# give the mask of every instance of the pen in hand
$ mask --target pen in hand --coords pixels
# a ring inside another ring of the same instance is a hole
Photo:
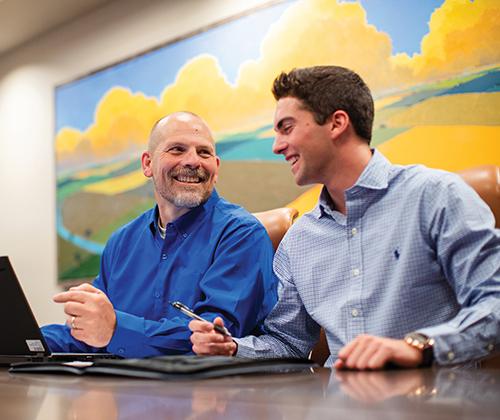
[[[191,318],[201,321],[212,323],[193,312],[190,308],[178,301],[174,301],[176,302],[169,302],[172,306]],[[213,324],[214,328],[214,330],[223,335],[231,337],[231,336],[230,332],[226,329],[226,327],[215,324]]]

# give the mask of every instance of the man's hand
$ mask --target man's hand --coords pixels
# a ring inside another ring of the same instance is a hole
[[[192,332],[191,338],[190,339],[193,345],[192,350],[198,355],[218,355],[233,356],[236,352],[237,346],[230,336],[225,336],[215,331],[212,323],[208,322],[194,320],[189,323],[189,327]],[[214,323],[224,327],[223,318],[217,317],[214,321]]]
[[[116,315],[113,306],[107,296],[100,290],[89,284],[86,283],[79,286],[70,288],[69,291],[56,294],[52,299],[58,303],[64,303],[64,312],[68,315],[67,322],[71,329],[71,335],[75,338],[91,346],[98,347],[103,347],[109,344],[115,329],[116,323]]]
[[[422,362],[422,355],[421,351],[409,345],[403,340],[399,340],[367,335],[360,335],[341,349],[338,355],[338,359],[334,365],[336,369],[354,369],[358,370],[381,369],[390,362],[398,366],[410,368],[419,366]]]

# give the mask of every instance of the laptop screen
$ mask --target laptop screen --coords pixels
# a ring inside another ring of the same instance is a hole
[[[49,355],[50,352],[16,275],[10,262],[8,257],[2,255],[0,258],[0,335],[2,338],[0,341],[0,355],[14,355],[25,356],[36,355]]]

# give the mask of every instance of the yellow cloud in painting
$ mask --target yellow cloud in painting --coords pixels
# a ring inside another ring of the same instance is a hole
[[[164,90],[161,97],[160,109],[163,116],[175,111],[189,111],[197,114],[204,118],[213,130],[220,130],[224,125],[226,120],[231,117],[237,104],[234,89],[226,80],[216,59],[209,55],[201,55],[186,63],[179,71],[175,82]]]
[[[89,129],[86,134],[90,142],[92,149],[97,156],[112,156],[129,148],[134,145],[146,145],[151,127],[158,118],[159,108],[157,100],[153,98],[148,98],[141,93],[133,94],[127,89],[119,87],[110,90],[99,103],[96,112],[96,121]]]
[[[262,91],[269,98],[269,92],[273,79],[282,71],[297,67],[320,65],[338,65],[348,67],[360,73],[374,91],[379,90],[395,85],[392,64],[389,59],[391,54],[391,41],[388,35],[367,23],[366,12],[359,3],[339,3],[329,0],[310,0],[300,2],[290,7],[276,24],[272,25],[262,44],[262,53],[259,60],[247,62],[241,66],[238,86],[245,86],[256,91]]]
[[[401,67],[406,67],[410,69],[415,77],[421,80],[428,80],[439,77],[463,72],[465,70],[496,63],[500,60],[500,0],[448,0],[432,14],[429,24],[430,31],[423,39],[421,45],[421,53],[410,58],[400,55],[395,59]]]
[[[58,154],[62,155],[81,149],[85,142],[85,151],[97,157],[110,157],[136,146],[146,146],[152,126],[161,114],[158,102],[155,98],[148,98],[141,93],[133,94],[127,89],[116,87],[110,90],[100,101],[95,114],[95,122],[84,133],[70,128],[62,128],[56,138],[56,149]]]
[[[82,139],[82,133],[78,130],[67,127],[63,127],[59,132],[56,138],[56,152],[62,155],[67,154],[73,152]]]
[[[269,116],[275,104],[268,89],[261,89],[266,95],[257,96],[257,92],[244,86],[233,86],[226,79],[216,58],[207,54],[196,57],[185,64],[179,71],[175,82],[164,90],[161,97],[160,106],[162,115],[181,110],[187,110],[195,113],[204,118],[212,130],[219,133],[232,129],[237,129],[241,131],[243,124],[248,125],[249,115],[256,123],[252,128],[269,122]],[[262,121],[262,115],[265,115],[265,122]]]

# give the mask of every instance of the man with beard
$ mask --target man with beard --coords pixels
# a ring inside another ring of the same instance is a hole
[[[360,76],[345,67],[320,66],[293,70],[277,76],[272,89],[277,102],[274,120],[276,136],[272,151],[285,156],[298,185],[323,184],[323,189],[316,207],[293,225],[279,246],[274,259],[274,270],[280,281],[279,300],[264,323],[266,335],[232,339],[213,332],[213,324],[191,321],[193,351],[199,354],[236,354],[241,357],[306,357],[318,339],[321,326],[326,334],[331,355],[326,364],[341,369],[380,369],[391,363],[403,367],[456,364],[491,356],[500,347],[500,234],[490,209],[458,175],[415,165],[407,166],[393,165],[377,150],[370,148],[374,110],[373,100],[369,89]]]
[[[92,284],[84,284],[54,296],[54,302],[63,303],[68,325],[50,325],[43,327],[42,331],[52,351],[75,352],[108,352],[125,357],[145,357],[166,354],[183,354],[191,351],[188,325],[189,319],[171,306],[169,302],[180,301],[208,320],[221,316],[231,334],[237,337],[259,332],[260,325],[276,302],[276,280],[272,270],[273,247],[264,227],[251,215],[243,209],[220,198],[214,188],[217,178],[220,161],[215,152],[215,145],[210,130],[199,116],[187,112],[177,112],[164,117],[156,123],[151,132],[148,148],[142,155],[142,169],[145,176],[153,180],[155,197],[157,205],[121,228],[110,237],[101,258],[100,272]]]

